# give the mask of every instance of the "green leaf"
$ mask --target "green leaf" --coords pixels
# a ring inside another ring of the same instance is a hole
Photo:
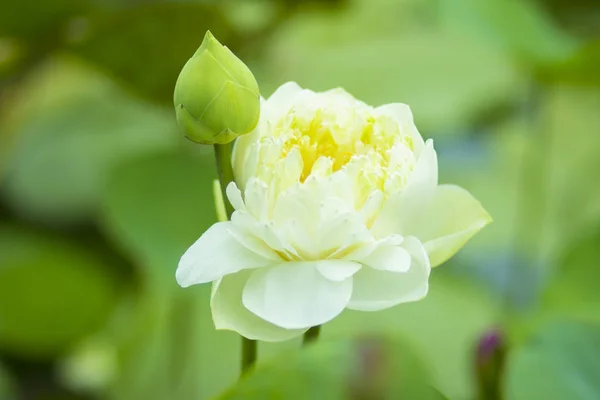
[[[10,353],[35,358],[55,356],[83,338],[96,332],[104,326],[118,299],[119,287],[114,274],[110,272],[108,261],[82,247],[59,238],[13,226],[5,225],[0,228],[0,348]]]
[[[513,350],[509,355],[507,370],[505,395],[507,400],[532,400],[565,399],[592,400],[600,398],[600,360],[597,356],[600,351],[600,326],[570,322],[553,324],[540,331],[527,343],[519,348]]]
[[[3,129],[13,139],[7,143],[7,162],[4,172],[4,196],[10,207],[27,218],[57,224],[76,223],[94,216],[97,211],[108,175],[112,169],[122,161],[136,155],[174,147],[178,138],[173,112],[138,102],[126,96],[105,77],[70,60],[60,59],[51,61],[31,76],[20,90],[19,95],[8,109],[8,117],[0,122]]]
[[[260,365],[246,376],[236,385],[219,397],[219,400],[278,398],[285,399],[361,399],[382,398],[439,399],[439,395],[429,386],[428,372],[408,343],[388,337],[371,336],[353,339],[320,340],[308,347],[284,353]]]

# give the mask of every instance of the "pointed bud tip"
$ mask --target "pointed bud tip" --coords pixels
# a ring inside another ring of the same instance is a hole
[[[201,44],[195,54],[196,56],[205,50],[209,50],[212,46],[212,49],[215,46],[223,47],[223,46],[215,37],[209,30],[207,30],[201,43]]]

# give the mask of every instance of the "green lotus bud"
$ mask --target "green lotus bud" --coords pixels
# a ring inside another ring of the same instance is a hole
[[[193,141],[205,144],[224,144],[232,141],[238,136],[248,133],[254,129],[258,122],[260,111],[260,98],[258,85],[249,68],[226,47],[220,44],[211,33],[207,32],[201,45],[194,55],[187,62],[180,73],[175,87],[174,102],[178,123],[186,136]]]

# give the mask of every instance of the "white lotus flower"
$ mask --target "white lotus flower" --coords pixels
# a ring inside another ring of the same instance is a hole
[[[286,340],[333,319],[345,309],[375,311],[423,298],[427,294],[430,269],[451,258],[475,233],[492,220],[478,201],[462,188],[451,185],[438,185],[437,158],[431,139],[425,143],[416,128],[409,107],[403,104],[389,104],[373,109],[340,89],[319,93],[301,89],[296,83],[286,83],[261,105],[261,119],[254,132],[238,138],[232,155],[236,182],[229,185],[227,195],[235,210],[230,222],[219,222],[207,230],[183,255],[175,275],[181,287],[213,281],[211,304],[215,328],[233,330],[248,338],[269,341]]]

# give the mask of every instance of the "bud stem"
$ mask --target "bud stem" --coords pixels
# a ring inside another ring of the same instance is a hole
[[[307,330],[303,337],[303,346],[305,346],[317,340],[319,336],[321,327],[320,325],[318,326],[311,327],[308,331]]]
[[[215,155],[219,180],[224,202],[227,218],[230,219],[234,210],[226,195],[226,189],[230,182],[234,181],[231,159],[231,143],[226,144],[214,144]],[[253,365],[256,361],[257,355],[257,342],[254,340],[250,340],[243,337],[242,338],[241,375],[244,375]]]
[[[231,143],[226,144],[214,144],[215,155],[219,180],[227,214],[229,220],[234,210],[227,198],[226,193],[226,189],[230,182],[234,180],[231,162]]]

